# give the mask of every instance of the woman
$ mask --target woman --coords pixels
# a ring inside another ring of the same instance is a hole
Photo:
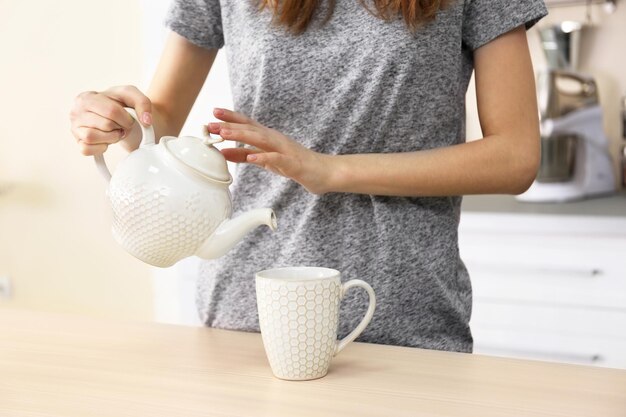
[[[204,323],[214,327],[258,331],[253,274],[268,267],[314,265],[339,269],[345,279],[358,278],[368,281],[376,291],[378,304],[374,318],[359,341],[471,352],[471,284],[459,255],[457,234],[462,194],[521,193],[533,182],[539,160],[539,140],[534,78],[524,31],[547,13],[541,0],[465,0],[329,1],[303,0],[261,1],[175,0],[166,22],[172,30],[147,96],[130,86],[80,94],[72,112],[73,131],[85,155],[102,154],[111,143],[120,142],[128,151],[138,147],[140,131],[122,106],[134,107],[145,125],[153,124],[158,137],[178,134],[221,46],[227,47],[235,110],[214,109],[214,116],[222,122],[209,124],[210,132],[239,143],[238,147],[222,150],[227,159],[239,163],[236,183],[232,187],[235,211],[245,211],[257,207],[273,207],[279,219],[280,230],[273,234],[259,227],[222,259],[204,263],[200,272],[197,303]],[[465,91],[475,69],[479,116],[485,139],[465,144],[464,119]],[[363,293],[350,292],[342,304],[339,333],[342,338],[361,320],[366,304]]]

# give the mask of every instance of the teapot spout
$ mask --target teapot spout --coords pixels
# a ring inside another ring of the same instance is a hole
[[[273,210],[268,208],[262,209],[255,209],[240,215],[236,218],[224,221],[218,228],[202,245],[195,255],[205,259],[214,259],[220,257],[225,254],[241,240],[248,232],[257,227],[264,224],[268,226],[274,231],[277,229],[277,221],[276,216]]]

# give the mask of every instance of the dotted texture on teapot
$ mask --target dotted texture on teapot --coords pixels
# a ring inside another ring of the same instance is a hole
[[[117,241],[134,256],[151,265],[162,267],[170,266],[181,259],[192,255],[217,226],[213,218],[207,210],[202,208],[207,206],[206,198],[210,198],[210,192],[203,195],[199,192],[192,193],[185,200],[181,210],[167,210],[166,203],[171,190],[167,187],[155,188],[143,183],[136,184],[127,177],[115,183],[113,178],[109,192],[113,213],[113,233]]]
[[[300,380],[320,378],[326,374],[337,345],[337,326],[338,310],[341,287],[339,283],[328,281],[316,281],[301,283],[285,282],[262,279],[257,279],[256,286],[260,325],[265,349],[273,372],[278,378]]]

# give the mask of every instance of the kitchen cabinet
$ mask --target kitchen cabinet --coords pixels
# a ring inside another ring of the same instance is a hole
[[[463,211],[459,233],[460,252],[471,276],[474,295],[473,313],[471,323],[475,341],[475,352],[488,354],[621,368],[626,368],[626,200],[619,194],[598,212],[591,210],[594,202],[584,202],[578,215],[574,214],[575,202],[564,208],[570,211],[568,215],[556,215],[553,211],[559,205],[524,205],[513,201],[512,197],[504,200],[509,206],[507,211],[489,210],[489,206],[469,201],[470,209]],[[498,198],[492,198],[493,207],[497,207]]]

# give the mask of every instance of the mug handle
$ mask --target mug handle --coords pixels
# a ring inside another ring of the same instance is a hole
[[[142,140],[140,146],[143,147],[153,145],[156,143],[155,139],[155,135],[154,131],[153,126],[146,127],[139,123],[135,110],[131,108],[124,108],[139,124],[141,128],[142,134]],[[106,164],[103,154],[94,155],[94,158],[97,168],[103,177],[109,182],[112,176],[111,173]]]
[[[337,342],[335,352],[333,356],[337,355],[342,350],[351,342],[358,337],[370,322],[373,316],[376,305],[376,301],[375,294],[372,288],[369,284],[362,280],[354,279],[342,284],[340,297],[342,300],[348,289],[355,287],[360,287],[366,290],[369,296],[369,303],[368,308],[363,318],[356,328],[344,338]]]

